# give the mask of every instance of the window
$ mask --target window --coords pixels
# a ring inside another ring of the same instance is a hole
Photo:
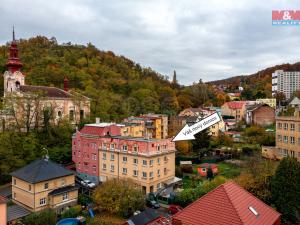
[[[96,166],[94,164],[92,167],[93,173],[96,173]]]
[[[167,174],[167,168],[164,168],[164,174]]]
[[[111,144],[110,147],[111,150],[114,150],[115,148],[115,144]]]
[[[290,130],[293,131],[295,130],[295,124],[290,124]]]
[[[137,165],[138,163],[138,159],[134,158],[133,161],[133,163]]]
[[[126,163],[127,161],[127,157],[123,156],[123,162]]]
[[[111,172],[114,172],[114,165],[111,165]]]
[[[147,173],[146,172],[142,172],[142,178],[147,178]]]
[[[133,152],[136,153],[138,152],[138,147],[139,146],[135,145],[133,147]]]
[[[206,168],[202,168],[202,170],[201,168],[202,172],[206,172]]]
[[[64,186],[65,184],[65,179],[63,177],[61,180],[61,186]]]
[[[29,191],[31,191],[31,185],[29,185],[28,188]]]
[[[92,160],[96,160],[96,154],[92,154]]]
[[[292,135],[290,138],[290,142],[291,144],[295,144],[295,139]]]
[[[81,122],[84,118],[84,110],[81,109],[80,112],[80,120]]]
[[[284,142],[287,143],[288,143],[288,136],[284,136]]]
[[[298,138],[298,145],[300,145],[300,138]]]
[[[292,151],[290,151],[290,155],[293,159],[295,156],[295,151],[290,150]]]
[[[127,168],[123,168],[123,174],[127,174]]]
[[[133,176],[138,176],[138,171],[137,170],[133,170]]]
[[[79,161],[78,166],[79,170],[81,167],[81,163]]]
[[[127,145],[123,145],[123,151],[127,152],[126,151],[128,150],[128,146]]]
[[[150,178],[153,178],[153,172],[150,172],[149,175]]]
[[[168,160],[167,156],[164,156],[164,162],[167,162]]]
[[[40,204],[41,206],[46,205],[46,198],[41,198],[40,200]]]
[[[58,111],[57,115],[60,119],[62,116],[62,112],[60,111]]]
[[[16,199],[17,195],[14,191],[13,196],[13,198]]]
[[[153,166],[154,162],[154,160],[150,160],[149,163],[150,166]]]
[[[147,160],[143,160],[143,166],[147,166]]]
[[[288,128],[288,124],[286,123],[284,123],[284,130],[287,130]]]
[[[160,169],[158,169],[157,172],[158,178],[160,175]]]
[[[74,110],[69,110],[69,119],[70,121],[74,121]]]
[[[102,143],[102,146],[103,150],[106,150],[106,143]]]
[[[44,189],[48,189],[49,184],[47,183],[44,184]]]
[[[157,152],[160,152],[160,145],[157,145]]]
[[[102,170],[106,170],[106,164],[102,164]]]
[[[278,137],[277,135],[278,141],[282,141],[282,135],[278,135]]]
[[[111,155],[110,160],[113,161],[114,161],[114,154],[112,152]]]
[[[161,183],[157,183],[157,189],[160,189],[161,187]]]
[[[16,179],[14,179],[14,185],[16,185]]]
[[[157,158],[157,164],[160,164],[160,158]]]
[[[106,160],[106,153],[102,153],[102,159],[105,160]]]
[[[68,193],[63,193],[62,198],[63,201],[67,201],[68,199]]]
[[[278,129],[282,129],[282,123],[277,123],[277,125]]]

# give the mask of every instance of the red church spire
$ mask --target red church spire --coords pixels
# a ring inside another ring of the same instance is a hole
[[[14,26],[13,28],[13,39],[10,46],[9,51],[9,58],[6,64],[7,67],[9,71],[13,72],[12,73],[16,71],[20,71],[20,70],[22,67],[23,66],[19,58],[18,53],[18,48],[16,40],[15,41],[15,37]]]

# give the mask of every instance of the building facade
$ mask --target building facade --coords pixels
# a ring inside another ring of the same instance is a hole
[[[265,98],[263,99],[256,99],[256,104],[266,104],[273,108],[276,108],[276,98]]]
[[[252,105],[248,107],[247,106],[246,115],[246,123],[250,125],[254,125],[267,126],[271,125],[275,123],[275,109],[270,106],[266,104],[255,104],[257,105]]]
[[[68,170],[46,158],[37,160],[18,170],[12,173],[11,172],[12,180],[12,201],[33,212],[35,212],[49,208],[54,209],[60,212],[64,210],[67,207],[77,204],[78,193],[78,189],[75,185],[75,175],[73,171]]]
[[[230,102],[226,102],[222,105],[221,109],[221,113],[223,117],[225,116],[229,117],[233,117],[236,121],[237,122],[241,121],[241,120],[245,119],[247,106],[255,104],[255,101],[232,101]]]
[[[114,178],[129,178],[141,185],[145,193],[154,192],[164,187],[164,184],[174,180],[175,174],[175,144],[169,139],[153,139],[124,136],[120,136],[121,130],[120,126],[113,124],[95,124],[93,125],[87,125],[80,131],[78,131],[74,134],[72,144],[72,158],[76,166],[76,170],[83,179],[89,179],[95,182],[104,182],[109,179]]]
[[[2,124],[1,128],[2,130],[10,127],[19,126],[18,128],[28,129],[34,127],[39,127],[44,120],[45,115],[49,116],[49,121],[52,123],[57,123],[63,119],[68,119],[71,124],[77,124],[82,120],[90,116],[90,99],[82,95],[71,90],[69,90],[67,77],[64,80],[64,90],[54,87],[41,86],[27,85],[25,81],[25,75],[20,71],[23,65],[20,60],[18,47],[14,36],[9,49],[9,58],[6,65],[8,70],[3,74],[4,80],[4,99],[3,97],[4,109],[0,113],[0,119]]]
[[[300,115],[298,110],[296,110],[294,116],[280,116],[276,117],[276,149],[274,155],[275,154],[280,158],[288,156],[291,157],[296,158],[299,162],[300,160]]]
[[[300,71],[289,71],[277,70],[273,73],[272,74],[272,95],[275,95],[277,91],[278,92],[281,92],[285,94],[286,99],[290,99],[295,91],[299,90],[300,88]]]

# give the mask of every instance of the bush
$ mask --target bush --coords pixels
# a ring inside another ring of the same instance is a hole
[[[57,216],[55,212],[52,210],[48,209],[40,212],[33,213],[23,219],[22,222],[23,225],[55,225],[57,220]]]
[[[175,176],[178,177],[183,177],[183,175],[182,170],[180,166],[176,166],[175,171]]]
[[[74,218],[78,217],[81,213],[81,205],[77,205],[75,206],[70,208],[63,211],[62,215],[61,213],[61,218]]]

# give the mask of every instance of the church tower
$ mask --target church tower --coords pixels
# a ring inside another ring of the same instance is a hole
[[[19,57],[19,52],[16,40],[15,39],[15,33],[13,28],[13,37],[9,50],[9,56],[8,60],[6,64],[7,68],[7,70],[4,74],[4,95],[9,92],[13,92],[18,91],[21,85],[25,85],[25,77],[20,71],[23,65],[20,60]]]

